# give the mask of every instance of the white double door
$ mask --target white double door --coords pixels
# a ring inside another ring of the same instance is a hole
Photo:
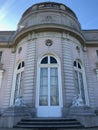
[[[58,70],[58,67],[41,67],[40,70],[39,85],[38,89],[38,93],[37,97],[38,95],[37,101],[38,99],[37,103],[38,101],[37,110],[37,116],[40,117],[60,117],[61,115],[61,103],[62,105],[60,86],[61,88],[60,78]]]

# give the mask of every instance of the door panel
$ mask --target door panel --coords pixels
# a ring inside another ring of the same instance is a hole
[[[59,104],[59,95],[58,82],[58,74],[57,70],[58,72],[57,68],[50,68],[50,105],[53,106],[58,106]]]
[[[61,94],[61,88],[59,88],[63,85],[61,85],[60,74],[61,76],[60,72],[59,65],[57,61],[54,57],[50,56],[47,56],[45,57],[40,61],[38,74],[38,82],[37,99],[37,116],[40,117],[60,117],[61,115],[61,105],[62,101]]]
[[[39,96],[39,105],[42,106],[47,106],[48,104],[48,69],[46,68],[41,68],[40,73],[40,83]]]

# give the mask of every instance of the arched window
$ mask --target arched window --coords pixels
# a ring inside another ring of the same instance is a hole
[[[37,70],[37,87],[36,100],[37,112],[37,116],[40,117],[55,117],[53,116],[59,117],[61,116],[62,100],[62,90],[61,73],[61,66],[60,62],[59,57],[55,56],[50,54],[51,55],[46,55],[41,58],[38,63]]]
[[[40,67],[40,76],[39,91],[39,106],[59,106],[59,86],[58,71],[58,62],[56,58],[52,56],[48,55],[50,56],[46,56],[42,58],[39,65]]]
[[[83,76],[83,71],[81,63],[80,64],[79,60],[75,60],[77,61],[74,61],[74,65],[75,75],[75,84],[77,96],[81,96],[82,99],[84,104],[85,104],[85,98],[84,89]]]
[[[16,98],[22,96],[23,86],[23,81],[24,67],[24,61],[23,61],[19,63],[17,67],[16,74],[16,82],[15,87],[14,98],[14,102]]]

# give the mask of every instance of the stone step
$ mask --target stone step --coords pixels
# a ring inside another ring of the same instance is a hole
[[[21,125],[23,124],[15,126],[18,128],[81,128],[81,125],[75,124],[77,125],[73,124],[75,125],[58,125],[60,124],[56,125],[58,124],[54,125]]]
[[[26,119],[23,119],[19,122],[18,122],[16,126],[13,127],[15,128],[83,128],[83,126],[80,122],[75,119],[69,118],[30,118]]]
[[[46,129],[41,128],[43,129],[35,128],[0,128],[0,130],[65,130],[65,128],[46,128],[48,129],[44,128]],[[98,130],[98,127],[94,127],[96,128],[66,128],[66,130]]]
[[[42,124],[46,125],[53,124],[76,124],[80,122],[76,121],[70,121],[72,122],[68,121],[64,122],[66,121],[60,122],[59,121],[53,122],[55,121],[51,122],[47,121],[48,122],[44,121],[46,122],[40,121],[41,122],[33,121],[35,122],[31,121],[29,122],[27,121],[22,121],[24,122],[20,122],[17,124],[21,123],[22,125],[25,124],[23,125],[27,124],[31,125],[30,124],[32,125],[37,124]]]
[[[27,118],[22,118],[21,121],[45,121],[43,122],[47,121],[45,122],[50,121],[54,122],[53,121],[55,122],[56,121],[78,121],[76,119],[71,117],[67,118],[57,118],[59,117],[55,118],[35,118],[25,117]]]

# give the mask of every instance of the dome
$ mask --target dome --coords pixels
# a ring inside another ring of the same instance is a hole
[[[44,3],[40,3],[32,5],[31,7],[26,10],[22,16],[22,17],[18,25],[18,29],[25,28],[32,26],[46,24],[54,24],[63,25],[69,27],[78,31],[80,30],[80,25],[77,18],[75,14],[70,8],[65,5],[61,3],[49,2],[42,2]]]
[[[77,18],[74,12],[68,7],[61,3],[49,2],[44,2],[36,4],[33,5],[25,11],[22,17],[24,17],[32,12],[36,10],[45,9],[49,9],[49,8],[57,10],[62,10],[69,13],[73,16]]]
[[[75,14],[70,8],[65,5],[61,3],[51,2],[41,2],[43,3],[38,3],[33,5],[24,12],[18,24],[18,27],[14,37],[14,41],[15,43],[17,39],[17,44],[19,40],[24,37],[29,33],[36,32],[48,31],[52,31],[65,32],[71,34],[69,35],[74,35],[78,37],[78,39],[83,39],[83,37],[81,33],[81,27],[76,15]]]

